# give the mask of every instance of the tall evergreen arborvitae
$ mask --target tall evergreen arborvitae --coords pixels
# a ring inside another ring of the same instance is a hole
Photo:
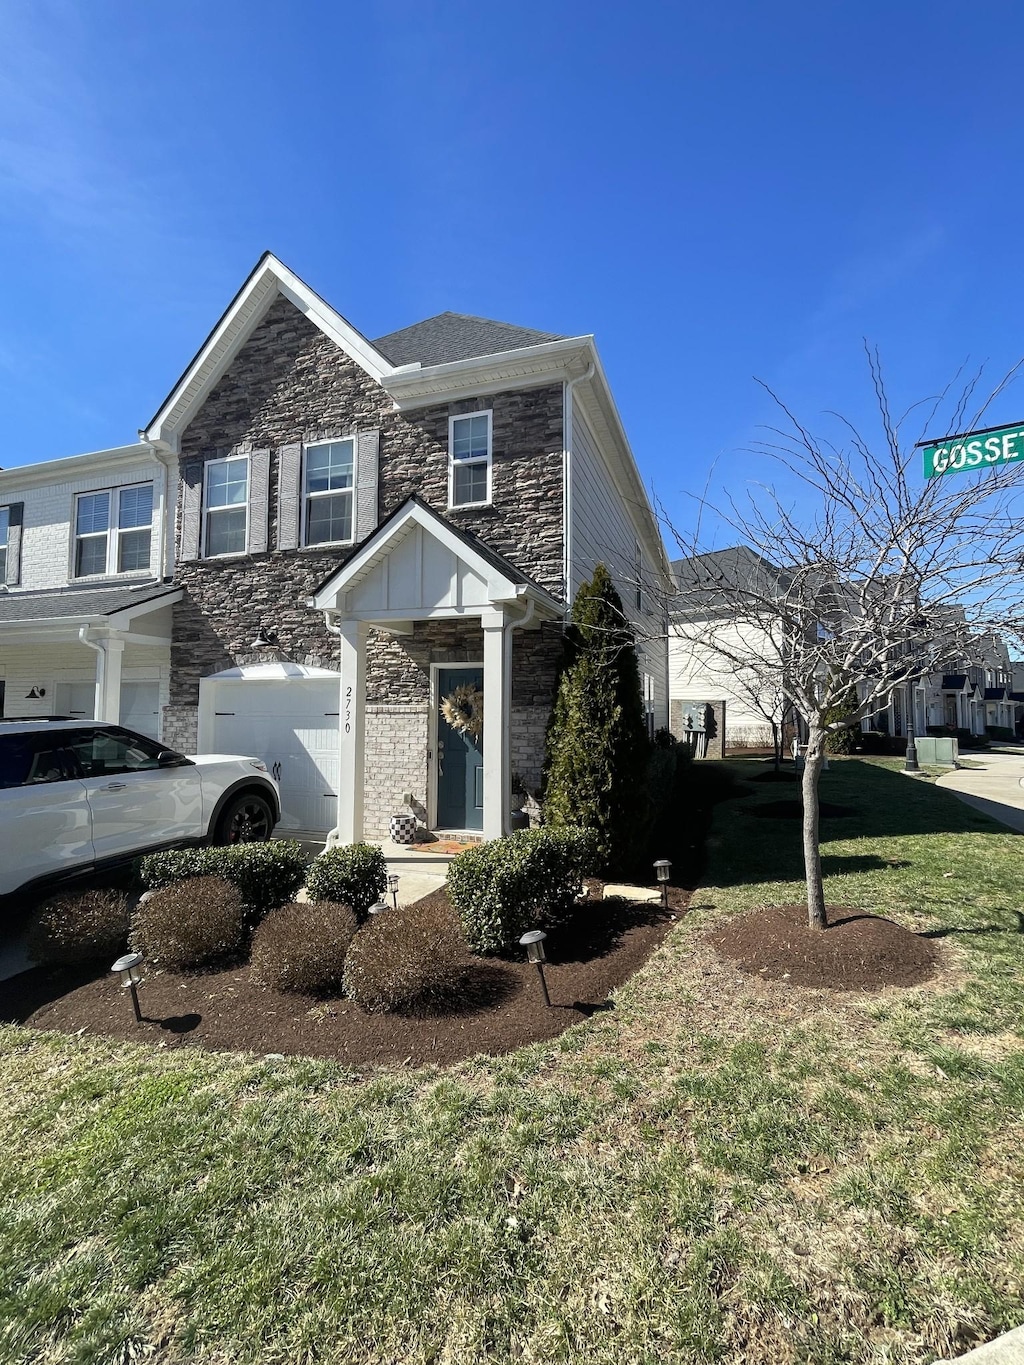
[[[546,735],[544,818],[549,825],[581,825],[596,832],[603,872],[626,873],[643,839],[647,814],[646,774],[649,746],[633,632],[607,569],[599,563],[590,582],[582,584],[574,600],[556,698]]]

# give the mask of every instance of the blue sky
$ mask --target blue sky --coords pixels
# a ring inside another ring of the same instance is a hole
[[[753,377],[765,379],[812,428],[833,408],[868,424],[872,403],[861,338],[879,346],[896,409],[937,391],[967,358],[997,376],[1024,353],[1021,298],[1022,119],[1018,70],[1024,11],[1010,3],[694,3],[634,5],[523,0],[511,7],[475,3],[177,0],[175,4],[0,0],[0,241],[4,270],[0,309],[0,465],[9,466],[128,442],[156,408],[261,252],[270,248],[371,338],[447,308],[564,333],[594,332],[643,475],[680,522],[710,469],[735,491],[765,470],[747,451],[774,413]],[[986,425],[1024,418],[1024,383],[1016,384],[986,414]]]

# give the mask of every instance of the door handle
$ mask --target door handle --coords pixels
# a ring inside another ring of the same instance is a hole
[[[107,784],[100,789],[104,791],[118,791],[123,790],[127,785],[123,782],[116,782]]]

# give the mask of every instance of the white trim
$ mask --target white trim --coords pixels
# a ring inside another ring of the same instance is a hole
[[[473,669],[483,672],[484,665],[482,657],[479,662],[463,661],[430,663],[430,677],[429,681],[430,703],[428,726],[427,817],[427,829],[437,831],[438,784],[439,772],[437,757],[438,725],[440,702],[438,674],[441,669],[452,671],[462,669]],[[445,827],[444,833],[469,833],[481,837],[483,830],[461,830]],[[485,716],[487,702],[485,693]]]
[[[177,451],[181,432],[217,382],[227,370],[279,295],[283,296],[378,383],[395,369],[360,333],[269,251],[262,257],[144,433],[146,438]]]
[[[450,415],[448,427],[448,510],[456,510],[487,506],[492,503],[493,435],[493,409],[481,409],[469,412]],[[462,421],[470,421],[479,417],[485,417],[487,421],[487,448],[485,457],[473,456],[456,462],[454,452],[455,424]],[[484,462],[486,469],[486,497],[482,500],[456,503],[454,500],[456,463],[464,467],[476,466]]]
[[[356,485],[358,477],[358,443],[355,434],[348,436],[329,437],[302,443],[300,466],[299,493],[301,501],[300,516],[300,548],[320,549],[354,544],[356,528]],[[325,445],[339,444],[348,442],[352,449],[352,482],[348,489],[328,490],[314,495],[306,491],[306,458],[308,450]],[[308,502],[310,498],[334,496],[346,492],[350,495],[351,513],[350,517],[351,533],[347,539],[309,543],[307,539],[307,520]]]
[[[201,519],[200,530],[200,559],[241,557],[248,552],[251,487],[251,462],[249,453],[239,453],[206,461],[203,468],[202,496],[200,512]],[[226,504],[222,507],[210,509],[208,499],[209,470],[213,467],[237,460],[245,461],[246,468],[246,494],[244,504]],[[207,519],[210,512],[237,510],[239,506],[244,506],[245,514],[245,525],[242,550],[225,552],[220,554],[210,554],[207,550]]]
[[[5,501],[18,500],[16,493],[23,488],[74,481],[95,473],[97,477],[108,468],[115,470],[118,466],[137,463],[141,460],[156,464],[152,449],[146,442],[8,468],[0,470],[0,489]],[[13,490],[14,497],[6,491]]]

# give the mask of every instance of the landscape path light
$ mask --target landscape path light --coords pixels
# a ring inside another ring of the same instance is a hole
[[[397,898],[398,894],[399,878],[399,874],[389,874],[387,878],[388,889],[392,897],[394,909],[397,909],[398,902]]]
[[[661,887],[661,897],[663,908],[668,908],[668,884],[670,875],[671,863],[669,860],[661,859],[654,863],[657,879]]]
[[[143,978],[141,967],[143,957],[141,953],[136,952],[124,955],[113,964],[111,971],[120,974],[122,987],[130,990],[136,1022],[143,1022],[136,988]]]
[[[525,947],[527,951],[527,959],[535,964],[538,970],[545,1005],[550,1008],[551,1003],[546,983],[543,964],[546,960],[544,945],[546,934],[540,930],[533,930],[523,934],[519,941],[520,945]]]

